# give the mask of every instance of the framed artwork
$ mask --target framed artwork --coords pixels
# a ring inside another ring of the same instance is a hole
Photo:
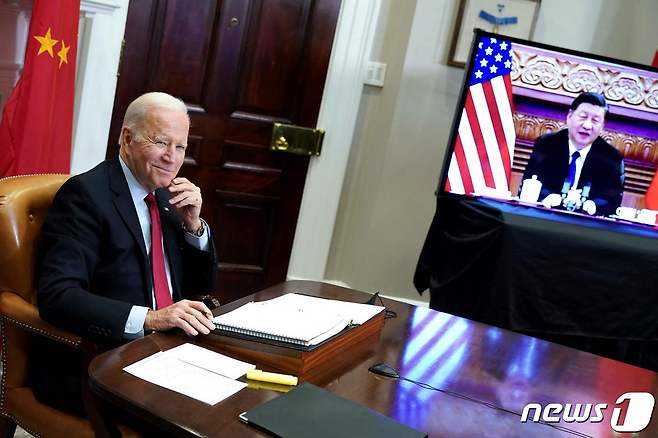
[[[535,26],[541,0],[460,0],[455,30],[452,38],[448,61],[449,65],[463,68],[468,58],[473,36],[473,29],[478,28],[486,31],[523,39],[530,39]]]

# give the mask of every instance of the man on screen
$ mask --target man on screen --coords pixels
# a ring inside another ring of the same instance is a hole
[[[555,133],[545,134],[536,140],[531,157],[525,170],[522,182],[535,176],[542,184],[539,200],[547,207],[554,207],[561,203],[561,193],[569,189],[585,189],[582,194],[589,192],[587,199],[582,208],[587,214],[608,215],[614,214],[622,199],[624,171],[623,158],[616,148],[608,143],[600,137],[608,107],[604,97],[600,94],[587,92],[579,95],[572,103],[566,119],[567,128]]]

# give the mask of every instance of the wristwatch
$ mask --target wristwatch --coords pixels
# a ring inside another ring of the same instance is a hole
[[[202,219],[200,219],[201,223],[201,226],[196,230],[191,230],[187,229],[187,228],[183,222],[183,227],[184,231],[193,235],[197,237],[199,237],[203,236],[205,228],[205,221]]]

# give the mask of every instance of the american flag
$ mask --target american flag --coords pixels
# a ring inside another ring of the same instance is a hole
[[[515,141],[515,134],[512,109],[512,86],[510,76],[512,64],[512,46],[511,42],[495,38],[483,37],[478,43],[476,55],[469,83],[469,87],[458,128],[458,133],[449,166],[446,190],[455,193],[464,194],[481,193],[485,187],[506,192],[509,188],[512,160]]]

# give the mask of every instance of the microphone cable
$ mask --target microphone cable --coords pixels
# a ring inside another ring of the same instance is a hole
[[[387,319],[397,318],[397,314],[395,311],[387,309],[380,295],[379,291],[377,291],[365,302],[361,304],[376,305],[378,305],[377,300],[379,301],[379,305],[383,306],[385,309],[385,313],[384,318]]]

